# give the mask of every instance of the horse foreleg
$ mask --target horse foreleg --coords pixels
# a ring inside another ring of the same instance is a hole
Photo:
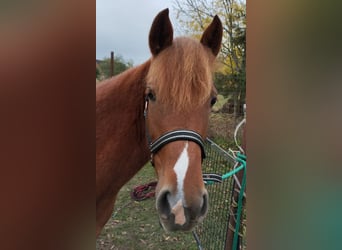
[[[99,201],[97,201],[96,208],[96,238],[100,234],[102,229],[109,219],[113,211],[116,195],[109,197],[105,197]]]

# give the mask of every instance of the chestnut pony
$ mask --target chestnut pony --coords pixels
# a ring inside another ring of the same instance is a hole
[[[173,29],[168,15],[169,11],[165,9],[155,17],[149,35],[149,46],[153,57],[143,64],[128,70],[110,79],[98,84],[96,88],[96,235],[99,234],[112,213],[116,197],[121,187],[135,175],[150,159],[154,165],[158,180],[156,191],[156,206],[162,226],[166,230],[191,230],[197,222],[202,221],[208,211],[208,195],[202,179],[201,163],[205,155],[202,138],[206,137],[210,110],[216,99],[216,91],[213,84],[212,75],[215,59],[220,49],[222,36],[222,23],[216,15],[213,20],[203,34],[199,43],[195,39],[180,37],[173,40]]]

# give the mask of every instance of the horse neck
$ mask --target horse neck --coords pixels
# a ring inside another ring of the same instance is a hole
[[[112,170],[113,178],[118,178],[117,183],[123,184],[131,178],[149,159],[149,152],[148,145],[145,133],[145,123],[143,115],[145,85],[144,80],[148,70],[150,63],[149,61],[144,64],[129,70],[99,85],[96,92],[96,132],[97,154],[101,160],[97,160],[97,164],[104,165],[109,164]]]

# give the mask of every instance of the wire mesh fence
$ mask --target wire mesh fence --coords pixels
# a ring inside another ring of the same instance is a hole
[[[226,249],[227,243],[230,211],[233,191],[234,183],[234,178],[231,177],[220,182],[207,184],[206,187],[209,194],[209,211],[203,223],[197,226],[195,231],[193,233],[198,245],[198,249],[213,250],[217,250]],[[207,156],[202,165],[202,169],[203,173],[213,173],[221,175],[226,173],[232,170],[236,161],[226,152],[212,141],[207,139],[205,144]]]

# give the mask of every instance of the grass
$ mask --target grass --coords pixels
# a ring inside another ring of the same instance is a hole
[[[155,176],[154,169],[149,165],[147,165],[132,179],[120,190],[111,219],[108,222],[96,242],[96,250],[118,249],[122,250],[135,249],[162,249],[168,250],[175,249],[194,250],[198,248],[191,232],[186,232],[168,233],[163,230],[159,224],[158,216],[155,207],[155,199],[153,198],[138,202],[131,200],[130,193],[134,187],[155,180]]]

